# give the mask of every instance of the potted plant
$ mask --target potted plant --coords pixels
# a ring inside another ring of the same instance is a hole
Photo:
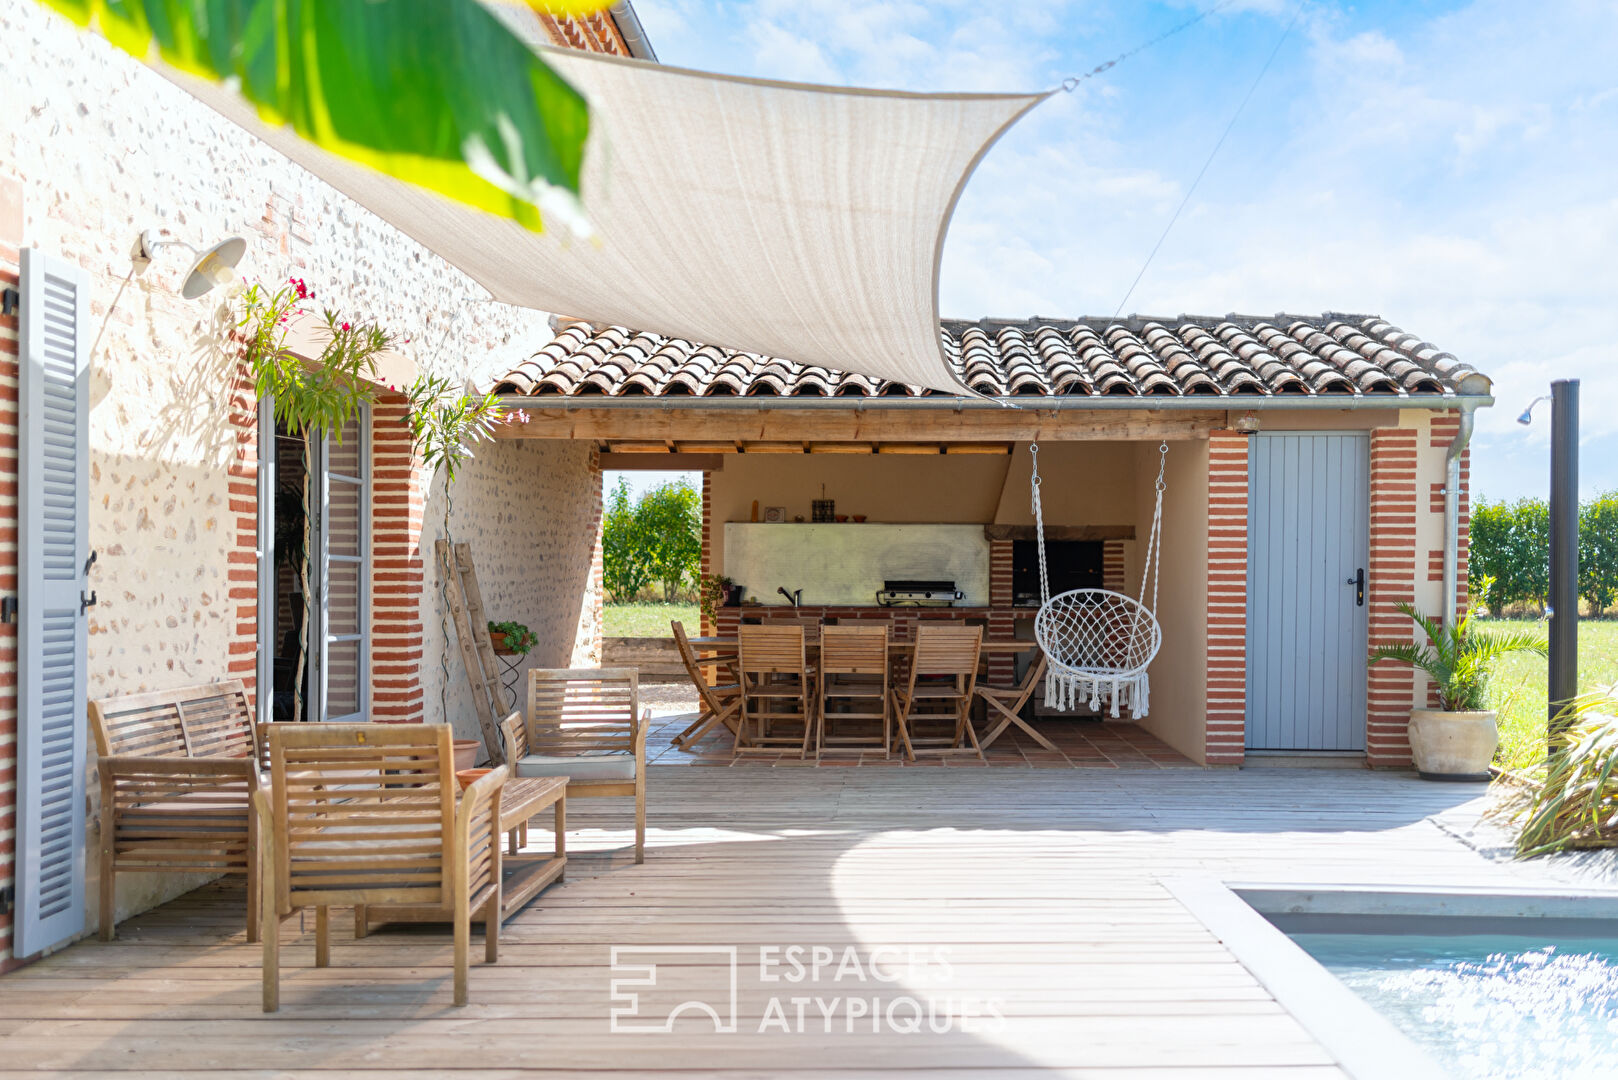
[[[710,624],[716,622],[717,608],[721,606],[736,606],[739,602],[738,593],[742,590],[727,576],[701,575],[699,582],[699,603],[701,612]]]
[[[537,642],[537,637],[526,625],[512,621],[498,622],[489,621],[488,626],[493,648],[496,653],[508,655],[526,655]]]
[[[1400,602],[1396,608],[1416,623],[1427,639],[1425,644],[1410,642],[1378,645],[1370,651],[1371,664],[1386,660],[1410,665],[1427,673],[1438,692],[1441,708],[1412,710],[1409,725],[1409,739],[1416,768],[1423,778],[1439,780],[1485,780],[1499,740],[1495,712],[1487,709],[1487,681],[1493,661],[1518,651],[1548,656],[1548,642],[1543,635],[1528,631],[1481,631],[1473,629],[1470,612],[1447,629],[1438,619],[1422,615],[1411,604]]]

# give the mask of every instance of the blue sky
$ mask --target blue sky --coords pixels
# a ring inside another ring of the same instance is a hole
[[[1544,493],[1547,487],[1547,410],[1526,430],[1513,417],[1555,377],[1583,379],[1583,489],[1618,489],[1618,5],[1610,2],[1344,3],[1237,0],[1205,21],[1034,111],[986,157],[959,204],[943,260],[941,310],[956,317],[1111,314],[1283,30],[1298,15],[1279,55],[1124,311],[1163,314],[1373,312],[1465,359],[1495,379],[1498,405],[1481,415],[1475,445],[1473,490],[1495,498]],[[664,63],[747,75],[918,90],[1029,90],[1053,86],[1213,4],[1064,0],[906,2],[902,0],[636,0],[635,8]]]

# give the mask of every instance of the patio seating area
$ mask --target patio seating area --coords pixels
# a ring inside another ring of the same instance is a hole
[[[259,1010],[259,947],[246,944],[239,878],[208,887],[120,925],[117,942],[84,941],[0,980],[0,1069],[63,1076],[501,1076],[540,1069],[562,1074],[796,1075],[945,1068],[962,1077],[1006,1076],[1051,1069],[1096,1080],[1206,1076],[1306,1080],[1343,1076],[1327,1053],[1163,886],[1185,873],[1246,880],[1469,884],[1543,884],[1546,868],[1486,860],[1430,818],[1476,812],[1483,786],[1425,784],[1398,772],[1263,770],[1061,774],[981,768],[969,774],[801,770],[730,778],[720,798],[702,773],[654,766],[648,789],[647,863],[632,862],[629,818],[607,800],[585,800],[569,814],[568,876],[503,927],[498,964],[471,963],[469,1007],[452,1007],[451,940],[442,929],[390,924],[354,941],[345,910],[333,912],[330,967],[311,967],[314,921],[294,917],[281,924],[281,1012],[268,1019]],[[827,965],[805,982],[761,981],[760,950],[796,945],[871,958],[874,951],[947,950],[948,971],[861,982]],[[676,1003],[723,993],[738,955],[735,1030],[720,1032],[706,1015],[686,1014],[668,1034],[613,1031],[638,1017],[658,1023]],[[900,1033],[859,1013],[902,994],[953,1018],[945,1032]],[[963,1024],[962,1013],[989,1001],[1004,1021]],[[831,1003],[828,1020],[811,1004],[801,1018],[790,999],[818,996]],[[651,963],[662,980],[625,989]],[[529,846],[548,850],[550,837],[536,826]],[[785,1022],[762,1023],[779,998]]]

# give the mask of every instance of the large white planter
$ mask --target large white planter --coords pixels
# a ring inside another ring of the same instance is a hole
[[[1492,711],[1449,712],[1440,710],[1418,709],[1412,711],[1409,726],[1409,739],[1416,768],[1423,778],[1437,780],[1487,780],[1498,740],[1496,713]]]

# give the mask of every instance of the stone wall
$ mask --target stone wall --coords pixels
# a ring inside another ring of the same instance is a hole
[[[295,275],[308,281],[322,306],[380,323],[406,340],[403,350],[421,370],[484,382],[551,338],[546,314],[493,303],[475,282],[132,59],[34,2],[0,7],[0,75],[7,107],[0,110],[0,283],[14,285],[18,249],[30,245],[83,266],[91,280],[91,543],[99,554],[89,582],[101,598],[90,623],[89,692],[97,697],[251,674],[256,445],[234,355],[224,346],[233,320],[220,292],[186,303],[175,291],[192,257],[184,248],[164,248],[144,275],[128,278],[131,248],[142,229],[203,247],[233,233],[248,239],[243,274],[273,284]],[[489,574],[502,590],[535,592],[514,606],[553,628],[547,653],[584,663],[599,645],[598,593],[598,583],[599,475],[589,448],[501,449],[475,465],[454,527],[480,547],[497,548],[513,565]],[[378,562],[374,604],[397,632],[387,646],[394,686],[373,688],[373,699],[394,701],[396,719],[438,718],[437,574],[420,559],[423,539],[430,554],[442,481],[423,477],[397,445],[378,441],[377,454],[393,475],[377,478],[378,504],[403,508],[376,533],[392,547]],[[10,882],[14,837],[15,651],[0,627],[0,888]],[[15,573],[15,410],[0,399],[0,565],[0,578]],[[150,874],[120,880],[120,913],[136,911],[191,885]],[[15,397],[15,360],[0,355],[0,398]],[[0,916],[0,971],[11,965],[9,916]],[[13,352],[17,320],[0,317],[0,354]],[[399,418],[396,402],[378,407],[378,432]],[[471,722],[464,701],[454,700],[450,717],[461,727]],[[507,479],[522,485],[523,498],[500,501]],[[465,687],[455,656],[451,686]]]

